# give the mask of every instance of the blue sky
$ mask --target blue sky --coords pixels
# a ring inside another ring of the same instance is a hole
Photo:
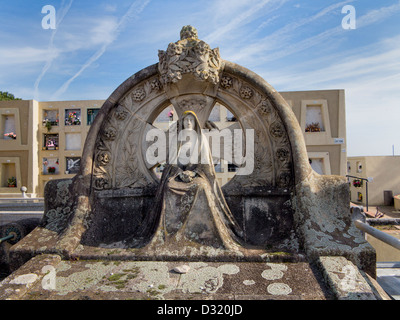
[[[166,50],[168,43],[178,41],[181,27],[190,24],[197,28],[201,39],[209,43],[211,47],[219,47],[222,58],[239,64],[259,74],[279,91],[334,89],[346,89],[347,145],[348,156],[369,155],[391,155],[394,144],[396,155],[400,155],[400,0],[348,0],[340,1],[318,0],[208,0],[204,1],[130,0],[107,1],[69,0],[12,0],[0,0],[0,91],[8,91],[21,98],[43,101],[62,100],[106,99],[123,81],[136,72],[158,61],[158,49]],[[356,29],[346,30],[342,28],[342,8],[346,5],[352,5],[356,11]],[[42,28],[42,7],[51,4],[56,10],[56,30]]]

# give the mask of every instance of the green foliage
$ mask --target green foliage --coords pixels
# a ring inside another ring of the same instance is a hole
[[[52,125],[50,121],[48,120],[46,120],[46,124],[45,125],[47,129],[48,132],[50,132],[52,127]]]
[[[16,97],[12,94],[7,92],[0,91],[0,101],[4,101],[19,100],[23,100],[19,98],[14,98]]]
[[[7,180],[8,186],[16,186],[16,178],[14,177],[12,177]]]

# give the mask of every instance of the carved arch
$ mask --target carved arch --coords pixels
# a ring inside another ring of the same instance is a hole
[[[235,201],[235,195],[246,194],[251,197],[268,196],[264,189],[281,198],[280,202],[286,209],[291,190],[308,177],[312,170],[309,164],[304,141],[298,121],[284,99],[263,79],[249,70],[227,61],[223,61],[224,68],[221,72],[221,81],[216,84],[198,81],[189,75],[183,75],[182,83],[162,85],[159,79],[158,64],[147,67],[129,78],[116,89],[103,105],[89,131],[82,154],[81,171],[74,179],[74,193],[80,196],[76,198],[78,214],[74,214],[59,247],[75,247],[96,216],[95,204],[98,200],[97,192],[103,193],[106,197],[120,194],[154,196],[156,189],[156,182],[147,168],[139,151],[135,155],[134,160],[130,163],[132,152],[122,153],[113,160],[111,156],[135,143],[140,144],[142,137],[134,135],[135,130],[144,134],[144,130],[167,104],[172,103],[178,114],[190,106],[183,103],[188,97],[201,98],[205,100],[205,106],[211,110],[217,100],[229,106],[239,117],[243,128],[255,128],[260,135],[259,139],[264,143],[269,141],[268,145],[258,144],[260,149],[256,149],[257,168],[252,177],[236,176],[222,188],[226,196],[234,196],[226,201]],[[237,207],[242,211],[235,215],[246,215],[246,210],[252,210],[252,201],[250,197],[250,202],[239,202]],[[229,87],[230,81],[225,76],[232,76],[232,85],[237,81],[238,87]],[[203,122],[208,118],[208,112],[200,115]],[[116,168],[121,162],[125,162],[126,168]],[[280,230],[289,230],[293,227],[289,225],[283,229],[278,226]],[[256,242],[263,242],[267,239],[255,239]],[[283,214],[291,216],[290,209],[286,214],[284,209]],[[268,162],[273,158],[273,165]],[[250,221],[244,223],[254,223]]]
[[[223,72],[220,85],[214,95],[199,93],[186,94],[170,98],[158,79],[158,74],[154,68],[149,67],[153,72],[148,74],[146,78],[133,84],[129,89],[125,81],[122,87],[128,89],[120,98],[112,99],[113,95],[107,100],[102,109],[108,110],[107,116],[98,119],[94,127],[98,128],[97,132],[89,132],[91,140],[96,133],[96,141],[91,150],[85,147],[84,154],[83,172],[90,162],[89,151],[93,152],[93,173],[91,185],[96,190],[142,187],[153,184],[155,182],[143,159],[141,144],[143,143],[145,134],[158,113],[168,104],[172,103],[178,112],[191,107],[184,105],[191,99],[204,100],[204,118],[207,118],[216,101],[220,101],[234,112],[238,116],[242,129],[255,129],[255,167],[253,173],[249,176],[236,176],[227,187],[238,184],[244,187],[266,186],[280,188],[287,188],[293,186],[294,177],[292,148],[287,128],[289,124],[282,119],[280,109],[267,95],[241,75],[233,72]],[[111,107],[111,101],[115,101]]]

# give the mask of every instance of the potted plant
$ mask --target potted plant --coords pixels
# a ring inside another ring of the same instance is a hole
[[[50,132],[52,128],[52,124],[50,120],[46,120],[45,126],[46,126],[48,132]]]
[[[16,178],[14,177],[12,177],[7,180],[8,186],[9,187],[16,187]]]
[[[14,132],[9,132],[11,133],[5,133],[4,136],[10,138],[14,139],[15,140],[17,136]]]
[[[356,180],[353,180],[353,186],[357,188],[359,188],[363,186],[363,184],[362,180],[358,179],[354,179]]]
[[[321,130],[319,123],[310,123],[312,124],[308,124],[305,130],[305,132],[320,132]]]
[[[56,168],[54,167],[48,167],[48,169],[47,169],[49,174],[54,174],[56,170]]]

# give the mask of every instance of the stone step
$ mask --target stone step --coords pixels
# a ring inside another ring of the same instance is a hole
[[[400,262],[377,262],[377,280],[381,287],[395,300],[400,300]]]

